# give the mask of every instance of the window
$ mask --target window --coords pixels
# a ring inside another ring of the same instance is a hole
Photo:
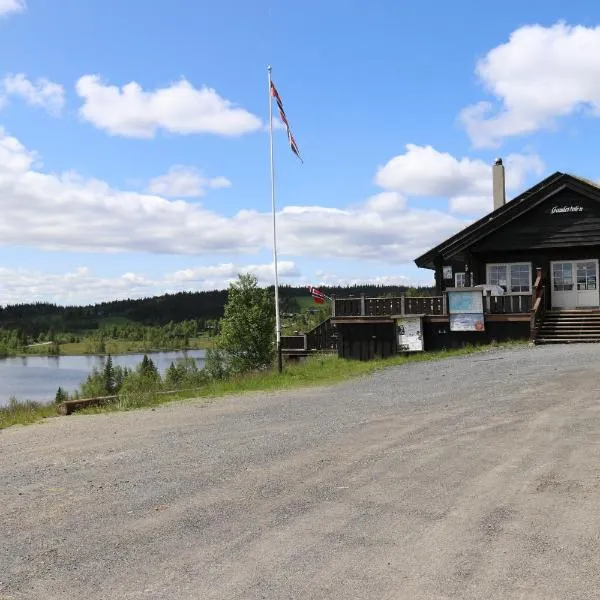
[[[577,290],[596,290],[596,263],[593,261],[586,261],[576,263],[577,271]]]
[[[531,263],[515,263],[513,264],[491,264],[487,265],[487,284],[500,286],[508,294],[531,293]]]
[[[456,273],[455,274],[455,287],[464,287],[466,286],[465,273],[463,272],[458,272]]]
[[[554,291],[570,291],[574,289],[572,262],[566,262],[564,263],[554,263],[552,267],[553,275],[553,285]]]

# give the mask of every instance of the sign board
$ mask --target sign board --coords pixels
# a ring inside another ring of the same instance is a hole
[[[424,350],[423,344],[422,323],[422,318],[419,316],[412,316],[410,317],[404,317],[396,319],[396,332],[399,352],[418,352]]]
[[[450,331],[474,331],[481,332],[485,330],[483,314],[471,313],[459,313],[450,315]]]
[[[448,305],[450,314],[463,313],[483,313],[483,296],[482,289],[472,290],[466,289],[460,290],[448,291]]]
[[[483,295],[481,289],[465,289],[448,291],[448,307],[450,318],[450,331],[474,331],[481,332],[485,330],[485,326],[483,304]]]

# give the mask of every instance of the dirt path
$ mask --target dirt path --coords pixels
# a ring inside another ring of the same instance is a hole
[[[516,349],[391,369],[368,378],[329,388],[227,398],[210,404],[198,401],[135,412],[54,419],[39,425],[0,431],[0,599],[52,600],[159,599],[316,599],[562,599],[599,598],[600,580],[600,345]]]

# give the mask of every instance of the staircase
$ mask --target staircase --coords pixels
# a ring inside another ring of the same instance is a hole
[[[577,343],[586,342],[600,342],[600,309],[563,309],[547,311],[539,327],[535,341],[536,344]]]

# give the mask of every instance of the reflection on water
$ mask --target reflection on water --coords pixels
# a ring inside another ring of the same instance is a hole
[[[84,356],[28,356],[0,359],[0,406],[7,403],[10,397],[14,396],[21,400],[52,401],[59,386],[69,392],[74,391],[86,378],[93,368],[102,369],[106,360],[105,356],[88,355]],[[165,352],[148,354],[162,374],[173,361],[184,356],[195,358],[199,367],[203,367],[205,350],[193,350],[186,352]],[[113,355],[113,364],[133,368],[143,359],[143,354]]]

